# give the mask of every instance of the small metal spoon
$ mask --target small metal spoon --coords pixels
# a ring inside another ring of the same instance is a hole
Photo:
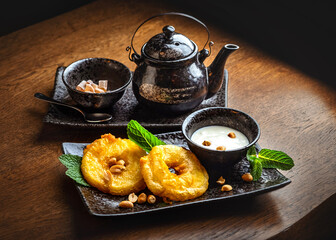
[[[43,100],[53,104],[56,104],[68,107],[76,110],[80,112],[83,116],[86,122],[95,123],[104,122],[108,121],[112,119],[112,115],[111,115],[107,113],[87,113],[78,108],[58,101],[54,99],[48,97],[41,93],[35,93],[34,96],[35,97],[41,100]]]

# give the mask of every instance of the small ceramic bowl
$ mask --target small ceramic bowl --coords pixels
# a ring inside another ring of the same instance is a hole
[[[72,99],[81,106],[88,109],[106,109],[112,107],[123,95],[127,86],[130,84],[132,77],[132,73],[126,66],[119,62],[114,60],[103,58],[88,58],[86,59],[79,60],[69,65],[63,72],[62,79]],[[98,85],[98,80],[108,80],[108,91],[104,93],[89,93],[76,90],[76,86],[83,80],[91,80]]]
[[[258,124],[252,117],[245,113],[234,109],[219,107],[213,107],[209,108],[205,108],[192,113],[184,120],[182,127],[182,131],[190,150],[196,155],[208,172],[211,180],[216,180],[221,176],[228,174],[232,166],[244,158],[249,148],[257,142],[260,136],[260,129]],[[249,144],[241,148],[232,150],[223,151],[213,150],[197,144],[192,141],[191,138],[192,134],[197,130],[203,127],[213,125],[219,125],[229,127],[237,130],[243,133],[249,139]]]

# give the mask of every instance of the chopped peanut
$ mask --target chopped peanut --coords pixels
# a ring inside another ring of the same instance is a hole
[[[223,146],[219,146],[215,149],[221,151],[225,151],[226,149],[227,148]]]
[[[112,168],[111,166],[110,171],[112,174],[119,174],[123,171],[122,170],[117,168]]]
[[[108,159],[108,164],[111,166],[116,164],[117,160],[115,157],[112,157]]]
[[[120,165],[124,166],[125,165],[125,161],[123,160],[119,160],[115,163],[118,165]]]
[[[154,204],[156,201],[156,197],[153,195],[149,195],[147,199],[147,202],[151,204]]]
[[[249,182],[253,181],[253,177],[250,173],[246,173],[242,175],[242,179],[247,182]]]
[[[232,190],[232,186],[230,185],[226,185],[228,184],[224,185],[223,185],[221,189],[221,191],[231,191]]]
[[[225,183],[225,179],[221,176],[216,182],[221,185],[223,185]]]
[[[133,203],[137,202],[138,198],[136,194],[135,193],[131,193],[130,195],[129,193],[128,200]]]
[[[139,204],[145,203],[147,200],[147,195],[145,193],[141,193],[138,197],[138,200],[137,200]]]
[[[104,181],[107,182],[109,182],[111,180],[112,176],[110,171],[105,171],[104,174],[103,178],[104,176]]]
[[[211,144],[211,142],[206,140],[204,141],[203,141],[202,145],[206,146],[210,146]]]
[[[131,201],[123,201],[119,203],[119,207],[124,208],[133,208],[134,205],[133,204]]]
[[[124,169],[125,171],[126,167],[122,165],[114,165],[110,167],[110,172],[113,173],[121,173]]]
[[[236,136],[234,132],[231,132],[227,135],[231,138],[236,138]]]

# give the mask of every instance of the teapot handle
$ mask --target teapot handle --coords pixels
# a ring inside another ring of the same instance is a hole
[[[135,51],[133,44],[133,42],[135,35],[140,28],[141,27],[147,22],[153,19],[161,16],[170,15],[174,15],[181,16],[192,19],[193,20],[203,26],[206,30],[208,34],[208,37],[206,42],[202,50],[204,50],[209,41],[210,37],[210,33],[209,30],[205,24],[196,18],[187,14],[175,12],[170,12],[166,13],[162,13],[157,15],[155,15],[149,18],[140,24],[135,31],[132,37],[131,42],[131,46],[126,47],[126,51],[129,51],[129,59],[132,61],[136,62],[140,59],[140,55]],[[210,52],[211,54],[211,47],[213,44],[212,40],[209,44]],[[132,55],[132,49],[134,53]]]

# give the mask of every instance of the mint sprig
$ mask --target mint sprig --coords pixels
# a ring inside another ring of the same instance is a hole
[[[75,155],[68,154],[64,154],[60,156],[59,159],[62,164],[68,168],[65,174],[71,178],[79,184],[83,185],[84,186],[90,186],[86,181],[83,176],[81,172],[81,167],[82,157]]]
[[[140,125],[137,121],[133,120],[132,120],[128,123],[127,128],[127,132],[128,138],[139,146],[147,152],[150,152],[153,147],[159,145],[164,145],[166,144]]]
[[[264,168],[274,168],[282,170],[287,170],[291,169],[294,165],[293,159],[290,157],[285,153],[281,151],[266,149],[262,149],[258,154],[256,150],[256,149],[253,145],[248,151],[246,156],[248,160],[250,163],[251,170],[251,174],[253,177],[253,181],[257,181],[261,176],[262,170]]]
[[[255,158],[251,163],[251,175],[253,176],[253,180],[255,181],[261,177],[262,172],[263,168],[262,163],[258,158]]]

